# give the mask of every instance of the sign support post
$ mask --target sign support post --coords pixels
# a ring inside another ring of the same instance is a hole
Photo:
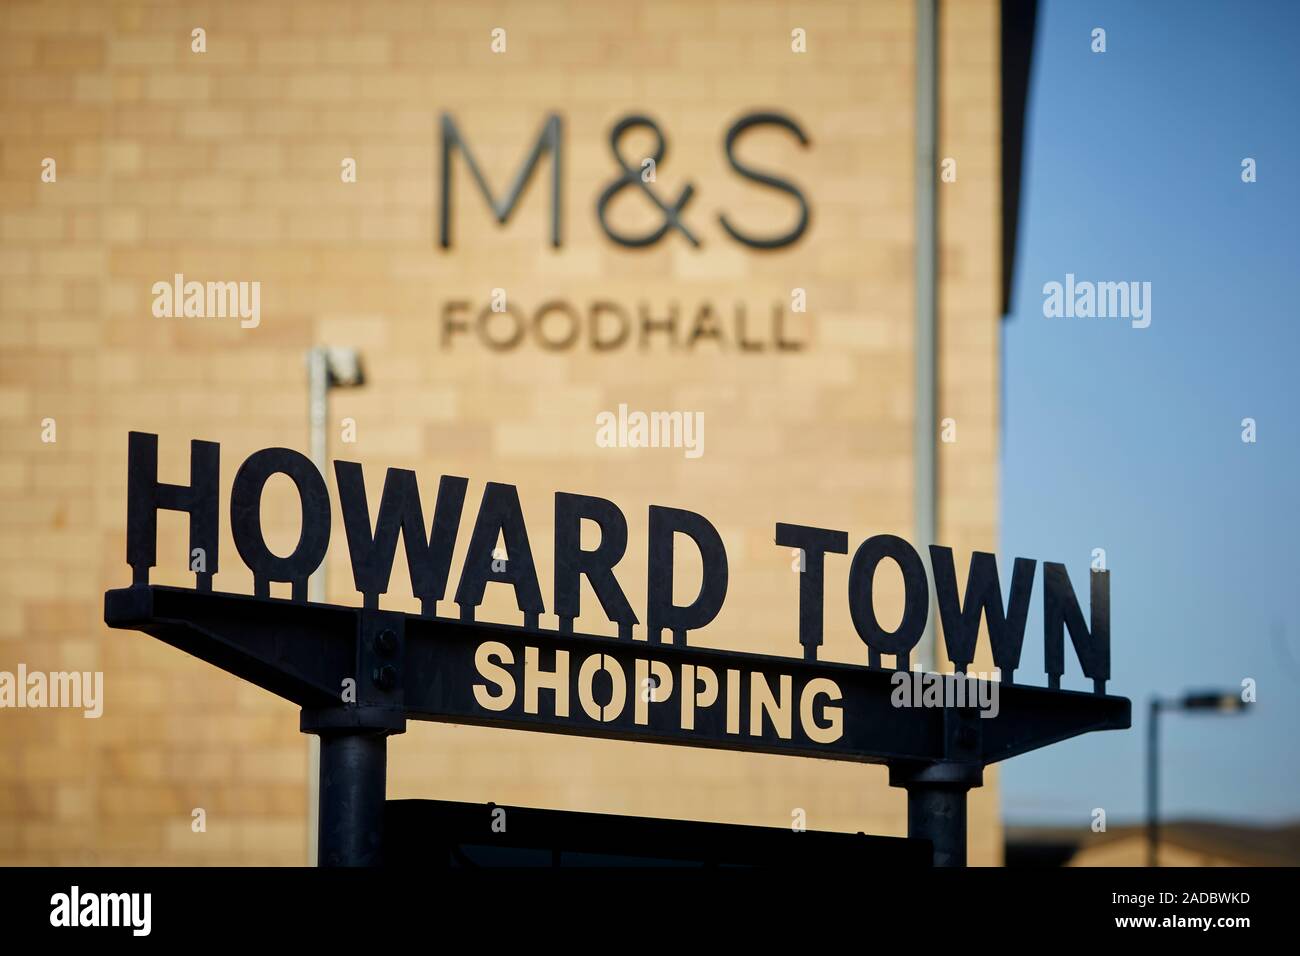
[[[967,843],[967,797],[969,789],[982,785],[982,768],[977,765],[943,762],[916,767],[905,765],[890,765],[890,786],[906,788],[908,804],[908,838],[928,840],[932,844],[934,865],[938,867],[962,867],[966,865]]]
[[[317,840],[319,866],[375,866],[380,864],[383,839],[382,825],[386,792],[387,735],[393,731],[387,729],[330,726],[329,712],[303,712],[301,726],[304,732],[317,734],[320,738],[319,813]]]
[[[375,866],[381,862],[384,808],[386,795],[387,736],[406,731],[401,684],[404,661],[403,615],[361,608],[356,615],[355,676],[342,678],[338,704],[326,707],[303,707],[300,719],[301,731],[320,737],[319,814],[317,829],[318,863],[323,866]]]

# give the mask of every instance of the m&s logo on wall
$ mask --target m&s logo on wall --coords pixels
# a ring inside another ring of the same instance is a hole
[[[583,344],[595,353],[625,348],[687,350],[710,344],[724,351],[747,353],[801,350],[807,339],[788,328],[787,302],[777,299],[767,310],[767,323],[758,312],[751,316],[745,302],[736,300],[727,311],[705,300],[684,309],[677,300],[628,304],[596,298],[581,306],[557,297],[528,310],[513,304],[504,288],[495,288],[487,301],[478,304],[458,298],[442,303],[440,346],[450,350],[461,339],[470,339],[493,351],[509,351],[529,340],[545,350],[560,351]],[[614,169],[611,178],[596,189],[593,211],[602,233],[615,245],[632,249],[652,247],[677,237],[696,249],[713,240],[705,237],[692,205],[697,189],[688,181],[676,195],[662,195],[655,189],[655,170],[667,151],[667,137],[656,121],[642,114],[628,114],[610,127],[608,144]],[[488,182],[460,125],[446,112],[440,118],[440,160],[437,244],[443,250],[453,249],[452,197],[457,165],[462,165],[498,223],[506,226],[527,187],[545,161],[549,161],[549,245],[563,247],[563,198],[565,186],[565,126],[559,113],[549,113],[509,184],[497,194]],[[758,252],[786,249],[799,241],[809,228],[811,212],[804,190],[776,172],[754,167],[737,157],[737,144],[748,134],[766,126],[783,132],[807,149],[811,141],[796,120],[777,112],[750,112],[735,120],[722,134],[722,147],[730,167],[738,176],[788,197],[794,207],[791,222],[771,232],[757,232],[718,209],[716,227],[731,241]],[[625,190],[636,190],[653,206],[659,224],[642,233],[623,232],[610,223],[607,207]],[[647,129],[654,139],[654,149],[645,157],[629,158],[621,145],[626,133]],[[791,292],[789,311],[804,312],[807,294],[797,288]]]

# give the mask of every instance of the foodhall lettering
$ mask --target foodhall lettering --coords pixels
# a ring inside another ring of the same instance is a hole
[[[729,585],[729,562],[722,537],[706,517],[688,510],[650,505],[647,516],[645,605],[634,611],[616,574],[628,547],[628,523],[620,507],[604,498],[558,491],[553,497],[553,588],[548,606],[543,597],[525,518],[516,486],[488,481],[483,487],[453,598],[460,619],[437,617],[437,603],[445,598],[470,483],[465,477],[440,476],[429,522],[413,470],[389,468],[375,509],[360,463],[336,461],[333,468],[353,578],[366,608],[378,611],[380,597],[388,591],[399,538],[404,548],[411,593],[421,601],[423,618],[460,626],[476,648],[453,707],[464,719],[485,720],[501,709],[524,725],[545,706],[545,719],[573,719],[593,727],[610,721],[625,733],[648,721],[654,734],[667,722],[687,732],[706,715],[703,732],[712,737],[771,733],[800,747],[836,744],[842,723],[836,704],[858,666],[817,662],[822,635],[825,562],[849,553],[848,532],[788,523],[774,525],[775,558],[800,550],[796,624],[804,661],[725,652],[681,656],[690,632],[709,626],[722,610]],[[234,474],[229,510],[234,547],[253,574],[255,597],[269,599],[272,582],[289,583],[293,602],[305,602],[308,578],[323,561],[331,540],[331,501],[325,478],[305,455],[287,448],[267,448],[249,455]],[[129,434],[127,557],[135,587],[146,587],[155,562],[158,510],[189,514],[188,554],[205,556],[194,569],[198,591],[209,592],[219,567],[220,447],[213,442],[191,441],[188,486],[159,481],[157,435],[135,432]],[[908,542],[892,534],[875,534],[862,541],[849,559],[847,603],[855,630],[868,649],[867,668],[879,672],[887,655],[895,670],[905,670],[927,624],[932,594],[922,558]],[[1015,682],[1037,562],[1017,557],[1005,604],[994,555],[975,552],[961,594],[951,548],[930,546],[935,596],[949,660],[963,674],[974,658],[982,622],[1004,685]],[[1044,661],[1051,689],[1061,687],[1066,632],[1084,674],[1102,695],[1110,675],[1109,576],[1102,570],[1090,574],[1091,624],[1087,623],[1063,564],[1043,564]],[[286,475],[298,490],[302,530],[293,552],[282,557],[268,548],[261,527],[262,489],[273,475]],[[904,609],[896,628],[882,627],[872,602],[876,571],[886,562],[902,570]],[[511,589],[525,628],[472,627],[488,585]],[[675,561],[679,543],[695,549],[701,569],[699,591],[688,604],[675,602]],[[618,637],[575,635],[584,580]],[[580,547],[584,524],[600,534],[593,549]],[[538,627],[544,612],[558,618],[557,632]],[[632,641],[635,627],[644,627],[644,639]]]
[[[448,300],[441,307],[439,345],[447,351],[468,344],[494,351],[509,351],[526,344],[548,351],[583,349],[601,353],[620,350],[671,351],[713,350],[730,353],[794,352],[803,350],[810,342],[809,315],[790,315],[780,300],[765,308],[750,309],[744,302],[733,302],[728,308],[706,301],[686,305],[674,300],[658,303],[642,301],[632,305],[597,299],[580,305],[559,298],[545,301],[530,309],[509,299],[501,310],[494,310],[489,301]]]

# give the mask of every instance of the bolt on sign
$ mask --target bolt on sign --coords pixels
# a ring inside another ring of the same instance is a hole
[[[441,475],[434,501],[422,502],[414,471],[388,468],[374,522],[363,470],[357,462],[335,461],[334,472],[354,582],[362,607],[307,603],[307,579],[323,560],[332,537],[329,488],[310,458],[287,448],[267,448],[248,456],[235,473],[228,509],[235,548],[255,579],[253,597],[216,592],[211,582],[219,569],[220,449],[215,442],[191,441],[189,485],[160,482],[156,435],[132,432],[128,438],[128,554],[133,586],[106,593],[105,622],[146,632],[302,706],[302,730],[322,735],[322,862],[374,863],[383,808],[384,736],[403,731],[409,718],[639,741],[888,764],[893,784],[909,790],[909,835],[933,841],[936,864],[965,862],[965,791],[981,783],[983,766],[1087,731],[1129,727],[1129,701],[1104,693],[1110,674],[1109,577],[1105,570],[1090,573],[1090,624],[1063,565],[1045,562],[1042,591],[1046,688],[1015,683],[1037,562],[1017,557],[1005,606],[995,556],[974,553],[964,593],[958,593],[952,549],[930,546],[937,605],[948,656],[962,675],[974,659],[981,620],[987,625],[993,660],[1001,672],[999,711],[986,720],[971,706],[899,707],[890,701],[894,675],[905,670],[930,614],[931,594],[921,555],[901,537],[879,533],[860,542],[850,560],[847,601],[854,628],[869,652],[866,665],[821,662],[825,562],[849,553],[848,532],[777,522],[775,545],[801,549],[805,561],[790,614],[803,654],[791,658],[691,647],[688,636],[716,619],[728,592],[728,559],[723,539],[705,516],[668,506],[648,508],[646,606],[634,610],[618,578],[618,565],[629,547],[627,519],[617,505],[603,498],[559,492],[554,497],[553,588],[548,609],[560,620],[555,632],[538,627],[546,606],[517,489],[506,483],[485,483],[455,589],[456,619],[435,614],[450,584],[452,556],[470,485],[467,478]],[[150,585],[159,509],[188,514],[194,590]],[[294,552],[281,557],[268,548],[261,526],[262,490],[273,475],[287,475],[298,491],[302,529]],[[902,569],[904,613],[893,631],[882,627],[872,603],[874,575],[886,560]],[[421,615],[381,610],[400,540]],[[678,541],[697,550],[702,569],[699,591],[688,605],[674,600],[674,566]],[[519,627],[475,620],[489,584],[510,587],[524,622]],[[575,634],[583,577],[618,637]],[[1061,690],[1066,634],[1093,693]],[[579,546],[584,521],[599,529],[599,544],[589,551]],[[356,799],[357,773],[366,778],[372,800]],[[290,599],[271,598],[271,583],[288,583]],[[647,640],[633,640],[633,626],[644,623]]]

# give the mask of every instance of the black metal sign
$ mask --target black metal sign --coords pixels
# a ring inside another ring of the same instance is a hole
[[[216,443],[192,441],[189,485],[163,484],[157,474],[157,436],[130,433],[127,555],[134,585],[106,594],[105,619],[111,626],[140,629],[303,706],[302,730],[322,734],[322,854],[336,862],[374,862],[382,816],[385,734],[403,731],[408,717],[558,733],[889,764],[893,784],[909,788],[913,834],[934,840],[937,863],[964,861],[964,792],[980,783],[984,765],[1088,731],[1129,727],[1129,701],[1103,693],[1109,674],[1108,573],[1091,574],[1089,626],[1062,564],[1044,564],[1044,640],[1049,689],[1015,684],[1036,562],[1017,558],[1005,607],[994,556],[975,553],[963,596],[958,593],[951,549],[930,547],[946,650],[958,672],[946,680],[972,685],[959,704],[900,707],[895,691],[928,619],[931,597],[924,564],[913,546],[893,534],[867,537],[851,556],[847,599],[855,629],[869,650],[867,666],[821,662],[825,562],[848,552],[847,532],[784,523],[775,525],[775,544],[799,549],[802,571],[791,625],[804,649],[802,659],[690,647],[688,634],[713,622],[727,598],[728,564],[724,542],[707,518],[689,511],[651,505],[648,520],[645,640],[633,640],[633,626],[641,623],[615,573],[628,547],[627,519],[612,501],[578,494],[556,493],[552,611],[560,619],[558,632],[538,627],[545,605],[520,500],[514,486],[490,482],[484,487],[454,595],[459,618],[438,617],[469,484],[466,478],[442,476],[429,520],[412,471],[388,469],[374,523],[360,464],[336,461],[334,469],[354,580],[362,608],[307,603],[306,580],[323,560],[331,538],[331,509],[326,481],[307,457],[286,448],[264,449],[248,457],[234,475],[229,514],[236,550],[254,575],[254,597],[217,593],[220,455]],[[150,586],[159,509],[186,512],[196,590]],[[262,490],[272,474],[288,475],[299,492],[303,528],[293,553],[279,557],[267,547],[260,524]],[[902,569],[905,611],[894,630],[883,629],[872,606],[873,576],[887,558]],[[983,619],[1001,675],[996,714],[970,706],[989,686],[965,675]],[[703,569],[700,591],[688,605],[673,602],[674,556],[679,537],[698,550]],[[382,610],[399,539],[405,549],[412,591],[423,603],[419,616]],[[523,618],[522,627],[477,621],[474,616],[489,584],[510,587]],[[574,634],[583,576],[619,637]],[[1093,693],[1060,691],[1066,631]],[[601,541],[593,551],[579,547],[583,521],[598,527]],[[271,582],[289,583],[291,599],[270,598]]]

